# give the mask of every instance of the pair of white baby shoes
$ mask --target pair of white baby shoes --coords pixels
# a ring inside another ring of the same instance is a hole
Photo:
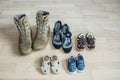
[[[50,57],[46,55],[46,57],[45,55],[42,59],[41,68],[41,72],[46,75],[50,73],[51,70],[54,74],[58,74],[60,71],[61,66],[60,68],[60,62],[57,56],[55,55],[54,55],[51,57]]]

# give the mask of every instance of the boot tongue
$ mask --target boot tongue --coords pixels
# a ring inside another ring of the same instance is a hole
[[[41,15],[48,15],[50,13],[46,11],[41,11]]]
[[[48,23],[48,20],[49,12],[45,11],[38,11],[36,17],[36,19],[40,21],[41,24],[39,25],[43,25]]]
[[[78,63],[83,64],[83,58],[80,54],[78,57]]]
[[[37,15],[42,16],[50,15],[49,14],[49,12],[45,11],[41,11],[41,10],[37,12]]]
[[[76,64],[75,63],[75,59],[72,55],[69,60],[69,61],[71,64],[72,65]]]
[[[17,15],[14,17],[16,21],[22,21],[25,17],[27,15],[23,14],[21,15]]]

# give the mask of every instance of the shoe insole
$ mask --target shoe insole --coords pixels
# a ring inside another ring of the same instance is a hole
[[[58,32],[59,31],[61,27],[60,23],[56,23],[55,26],[55,32]]]

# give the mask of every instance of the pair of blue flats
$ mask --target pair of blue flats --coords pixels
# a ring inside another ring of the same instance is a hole
[[[77,57],[74,58],[72,55],[68,60],[68,70],[70,74],[72,74],[76,73],[76,71],[80,72],[84,72],[85,68],[85,65],[83,56],[80,54],[78,54]]]
[[[62,47],[65,53],[69,53],[71,51],[72,47],[72,42],[71,38],[72,34],[68,25],[66,24],[62,25],[61,21],[57,21],[55,24],[53,32],[53,37],[52,42],[54,46],[56,49],[60,49]]]

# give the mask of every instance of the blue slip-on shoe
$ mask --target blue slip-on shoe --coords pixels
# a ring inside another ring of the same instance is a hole
[[[61,33],[62,25],[61,21],[57,21],[55,24],[53,32],[53,37],[52,42],[55,48],[58,49],[62,47],[62,34]]]
[[[76,65],[76,61],[74,57],[72,55],[68,60],[68,70],[69,74],[73,74],[76,73],[76,68],[77,70]]]
[[[62,47],[65,53],[69,53],[71,51],[72,47],[72,40],[71,39],[72,33],[71,33],[69,28],[67,24],[64,24],[63,27],[62,32],[63,30],[62,43]]]
[[[76,58],[76,63],[77,71],[80,72],[84,72],[85,68],[85,66],[84,59],[82,55],[78,54]]]

